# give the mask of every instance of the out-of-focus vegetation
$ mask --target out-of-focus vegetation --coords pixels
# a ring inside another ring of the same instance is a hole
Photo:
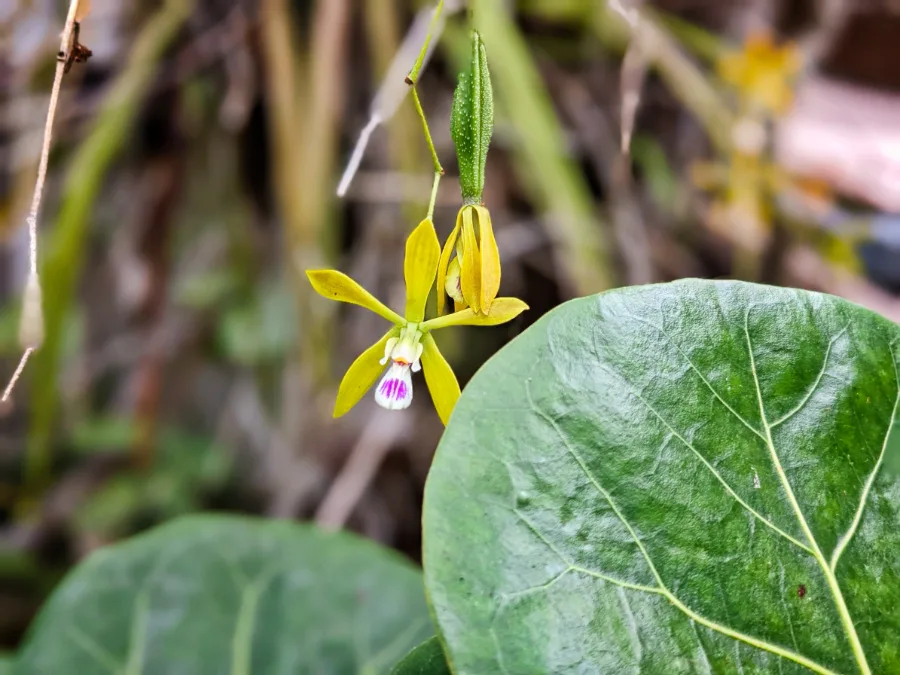
[[[356,356],[384,333],[377,317],[319,301],[302,271],[324,263],[336,266],[397,309],[403,307],[403,242],[426,211],[433,167],[410,99],[373,135],[359,171],[342,201],[335,196],[338,179],[385,74],[422,4],[408,0],[207,0],[124,3],[96,0],[80,34],[94,56],[65,77],[40,232],[46,339],[0,419],[0,646],[13,647],[58,579],[86,553],[181,514],[210,509],[302,519],[352,529],[418,558],[422,487],[442,425],[423,395],[404,416],[377,410],[369,397],[337,423],[330,416],[339,378]],[[600,0],[523,0],[513,3],[474,0],[474,16],[489,50],[497,104],[496,130],[484,190],[503,261],[502,295],[522,297],[532,310],[506,325],[437,336],[462,385],[490,355],[541,315],[568,298],[622,285],[689,277],[733,277],[830,291],[900,318],[898,262],[900,200],[885,177],[900,171],[897,158],[880,148],[898,133],[900,81],[894,73],[900,18],[885,8],[844,2],[820,16],[805,2],[674,0],[647,3],[637,25]],[[0,237],[0,348],[6,375],[18,360],[17,321],[28,256],[24,220],[31,194],[64,9],[55,2],[28,0],[0,7]],[[460,3],[448,3],[446,28],[417,85],[446,174],[438,193],[435,221],[442,241],[453,227],[460,200],[449,121],[452,92],[468,57],[468,18]],[[623,161],[619,134],[623,94],[638,97],[630,157]],[[620,82],[622,57],[628,45],[637,50],[635,82]]]

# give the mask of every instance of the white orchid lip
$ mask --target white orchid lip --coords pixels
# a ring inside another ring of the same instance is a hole
[[[411,403],[413,396],[411,376],[411,366],[394,362],[380,382],[375,392],[376,403],[383,408],[390,410],[402,410],[408,408]]]
[[[386,343],[384,357],[380,360],[383,365],[390,360],[391,364],[375,391],[376,403],[382,407],[391,410],[400,410],[408,408],[411,403],[413,396],[411,373],[421,370],[420,360],[424,348],[420,341],[423,335],[416,324],[410,323],[403,327],[399,337],[389,339]]]

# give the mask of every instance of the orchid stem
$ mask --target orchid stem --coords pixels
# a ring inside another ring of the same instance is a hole
[[[444,6],[444,0],[439,0],[434,12],[427,35],[414,65],[407,78],[408,83],[414,87],[418,79],[418,76],[429,48],[430,44]]]
[[[435,172],[443,175],[444,171],[439,160],[433,141],[424,111],[421,104],[415,85],[412,85],[412,92],[413,100],[418,114],[422,122],[424,134],[430,151]]]
[[[433,217],[440,180],[444,173],[431,134],[425,113],[420,100],[416,87],[418,76],[427,53],[434,33],[444,6],[444,0],[439,0],[434,12],[428,32],[415,63],[406,80],[412,91],[412,97],[418,115],[421,121],[426,141],[430,151],[435,173],[427,215],[428,220],[433,220]]]
[[[433,217],[436,203],[439,185],[442,174],[440,171],[435,171],[433,185],[431,193],[427,215],[427,219],[433,220]]]

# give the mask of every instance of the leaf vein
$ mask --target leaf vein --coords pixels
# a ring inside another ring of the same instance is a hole
[[[746,310],[744,328],[752,376],[755,384],[761,422],[765,431],[766,442],[773,464],[800,525],[812,547],[814,557],[822,570],[832,594],[847,637],[860,670],[865,675],[870,675],[871,672],[864,652],[838,582],[834,574],[826,561],[797,500],[774,445],[770,426],[767,420],[762,394],[749,328],[749,321],[751,305]]]
[[[603,496],[617,517],[629,533],[645,559],[660,589],[659,593],[668,599],[670,603],[694,621],[724,635],[744,642],[759,649],[770,652],[798,663],[822,675],[838,675],[829,669],[791,650],[737,631],[706,618],[692,610],[668,589],[655,567],[646,549],[631,525],[618,508],[607,491],[602,487],[579,454],[572,447],[556,422],[545,412],[535,405],[530,389],[530,384],[526,379],[525,384],[526,394],[533,410],[548,424],[553,428],[569,453],[601,496]]]
[[[274,578],[283,571],[283,567],[279,564],[259,574],[241,593],[241,601],[232,638],[232,667],[231,671],[232,675],[250,675],[252,666],[252,651],[257,608],[260,598]]]
[[[139,675],[143,669],[143,664],[146,647],[146,630],[150,607],[149,589],[145,586],[138,595],[135,602],[135,616],[133,620],[127,661],[123,671],[124,675]]]
[[[629,313],[629,318],[652,327],[661,333],[666,339],[682,356],[712,394],[733,416],[752,432],[764,441],[766,437],[739,413],[721,396],[693,362],[686,352],[678,345],[665,329],[644,318]]]
[[[619,378],[630,388],[633,395],[684,445],[694,454],[713,475],[725,489],[742,507],[761,522],[793,544],[813,555],[812,549],[781,529],[744,501],[711,463],[688,441],[677,432],[655,409],[640,393],[635,390],[625,378],[609,369],[604,369],[611,374]]]
[[[834,344],[843,334],[847,332],[849,326],[846,326],[831,339],[827,348],[820,371],[815,381],[805,395],[798,404],[787,413],[769,425],[770,428],[774,428],[779,425],[787,421],[803,409],[818,387],[825,373],[827,367],[830,354]]]
[[[553,581],[567,573],[573,571],[597,578],[623,588],[658,594],[662,592],[661,588],[654,587],[628,582],[576,564],[568,560],[566,556],[553,544],[546,537],[532,522],[516,509],[514,512],[522,521],[542,542],[552,552],[566,565],[566,569],[554,577]],[[531,588],[517,593],[524,593],[534,589]]]
[[[70,637],[81,649],[87,653],[100,665],[105,669],[114,674],[119,673],[122,668],[115,656],[102,645],[89,636],[82,632],[78,626],[67,626],[67,631]]]
[[[889,346],[894,367],[897,391],[890,422],[886,431],[881,450],[874,467],[864,485],[855,515],[848,530],[839,540],[833,552],[829,565],[833,574],[842,554],[854,536],[861,521],[871,489],[883,463],[888,443],[894,428],[900,399],[900,374],[897,369],[896,356],[893,349],[893,342]]]

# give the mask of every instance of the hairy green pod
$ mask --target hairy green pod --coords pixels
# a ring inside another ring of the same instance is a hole
[[[486,158],[493,130],[493,96],[486,52],[482,39],[477,31],[473,31],[471,64],[468,72],[461,73],[454,97],[451,119],[451,133],[456,149],[459,165],[461,193],[464,201],[471,204],[480,204],[484,186]]]

